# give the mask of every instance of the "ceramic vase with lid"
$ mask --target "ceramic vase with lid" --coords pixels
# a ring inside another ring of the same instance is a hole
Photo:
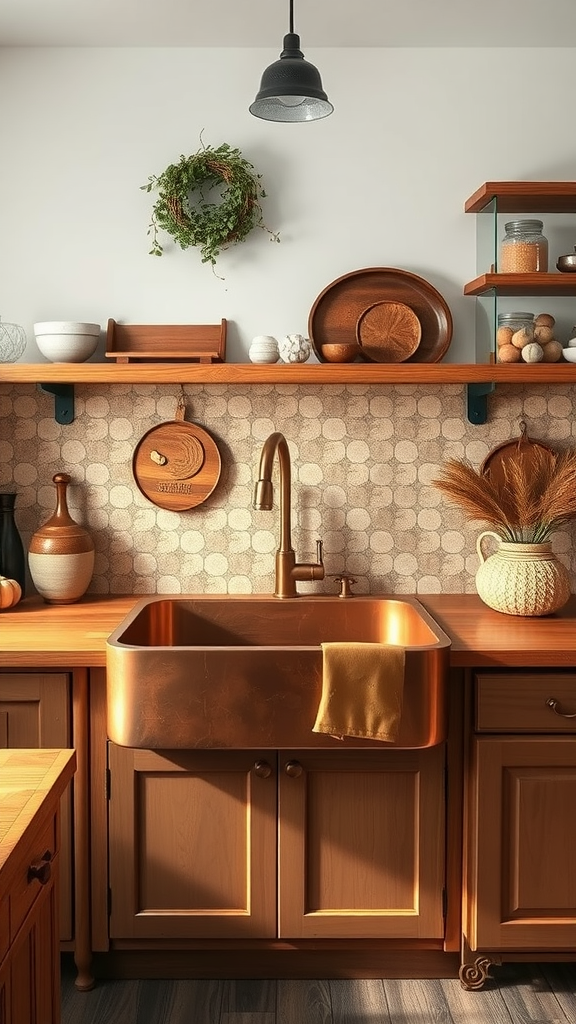
[[[550,542],[536,543],[506,543],[494,531],[485,531],[477,539],[477,551],[481,563],[476,575],[477,592],[483,602],[495,610],[509,614],[525,616],[540,616],[550,614],[560,609],[568,600],[571,591],[569,573],[553,552]],[[496,550],[487,557],[482,545],[487,538],[492,538],[497,544]]]
[[[58,473],[52,478],[56,488],[56,508],[54,514],[32,537],[29,548],[28,559],[31,576],[37,590],[47,603],[58,604],[72,603],[80,599],[88,588],[94,570],[94,544],[87,530],[72,519],[67,507],[67,488],[71,478],[67,473]]]
[[[276,363],[279,358],[278,341],[272,336],[256,336],[253,339],[249,349],[249,357],[251,362],[256,363]]]

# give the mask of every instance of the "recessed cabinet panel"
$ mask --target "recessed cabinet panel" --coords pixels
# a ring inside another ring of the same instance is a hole
[[[256,752],[155,752],[118,747],[110,743],[109,756],[111,777],[109,810],[110,832],[111,938],[273,937],[276,930],[275,888],[276,884],[276,766],[267,755]]]
[[[474,810],[470,821],[474,856],[471,860],[468,891],[469,929],[468,940],[472,949],[552,950],[573,948],[576,941],[576,873],[574,869],[574,851],[576,847],[576,752],[574,739],[566,737],[549,738],[535,736],[527,739],[482,737],[474,741]]]
[[[418,751],[330,755],[282,751],[279,769],[280,938],[371,937],[433,938],[443,936],[442,896],[444,865],[443,792],[444,746]]]
[[[504,818],[513,823],[510,829],[509,842],[505,844],[505,882],[503,897],[504,916],[512,921],[542,916],[576,921],[576,873],[574,869],[574,851],[576,847],[576,765],[569,767],[507,768],[503,776],[503,800]]]
[[[57,929],[57,902],[53,885],[48,891],[42,893],[28,923],[15,943],[11,955],[10,1013],[4,1018],[0,1017],[0,1021],[10,1024],[30,1024],[35,1021],[44,1024],[56,1024],[60,1019],[60,981],[59,977],[60,959],[54,940]]]

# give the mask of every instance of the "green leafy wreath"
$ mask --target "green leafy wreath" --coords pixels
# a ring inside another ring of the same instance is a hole
[[[183,249],[193,246],[200,249],[203,263],[209,262],[214,266],[221,251],[231,245],[244,240],[254,227],[258,226],[269,232],[271,241],[279,241],[279,236],[265,227],[260,201],[266,194],[260,184],[261,177],[237,149],[223,143],[217,148],[204,146],[191,156],[181,156],[178,163],[169,165],[159,176],[152,175],[142,189],[149,193],[154,189],[160,194],[154,205],[148,234],[153,236],[150,255],[162,256],[163,250],[158,238],[158,228],[167,231]],[[210,198],[210,193],[216,187],[223,188],[217,201]]]

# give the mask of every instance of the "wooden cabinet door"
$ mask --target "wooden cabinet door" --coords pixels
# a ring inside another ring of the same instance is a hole
[[[573,949],[576,942],[576,743],[574,737],[482,737],[475,740],[473,748],[473,772],[468,831],[468,890],[464,910],[468,942],[472,950],[538,950]]]
[[[21,673],[0,671],[0,748],[67,748],[71,746],[69,678],[66,673]],[[73,938],[72,910],[72,889],[73,883],[72,860],[72,811],[71,788],[68,788],[61,801],[60,908],[60,938],[63,942]]]
[[[437,938],[443,936],[444,833],[444,745],[424,750],[373,752],[346,751],[342,753],[281,751],[279,766],[279,934],[281,938],[348,937]]]
[[[60,958],[58,942],[58,924],[57,901],[53,882],[36,902],[33,909],[12,948],[10,956],[11,983],[8,1004],[11,1009],[6,1024],[59,1024],[61,1007],[60,992]]]
[[[187,938],[274,937],[276,930],[276,755],[268,751],[152,751],[123,748],[109,743],[110,786],[109,821],[111,908],[110,938]]]

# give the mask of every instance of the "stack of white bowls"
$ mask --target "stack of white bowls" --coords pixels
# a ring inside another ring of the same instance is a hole
[[[100,324],[65,321],[35,322],[34,331],[37,346],[40,351],[50,362],[82,362],[90,358],[94,353],[98,344],[100,333]]]

